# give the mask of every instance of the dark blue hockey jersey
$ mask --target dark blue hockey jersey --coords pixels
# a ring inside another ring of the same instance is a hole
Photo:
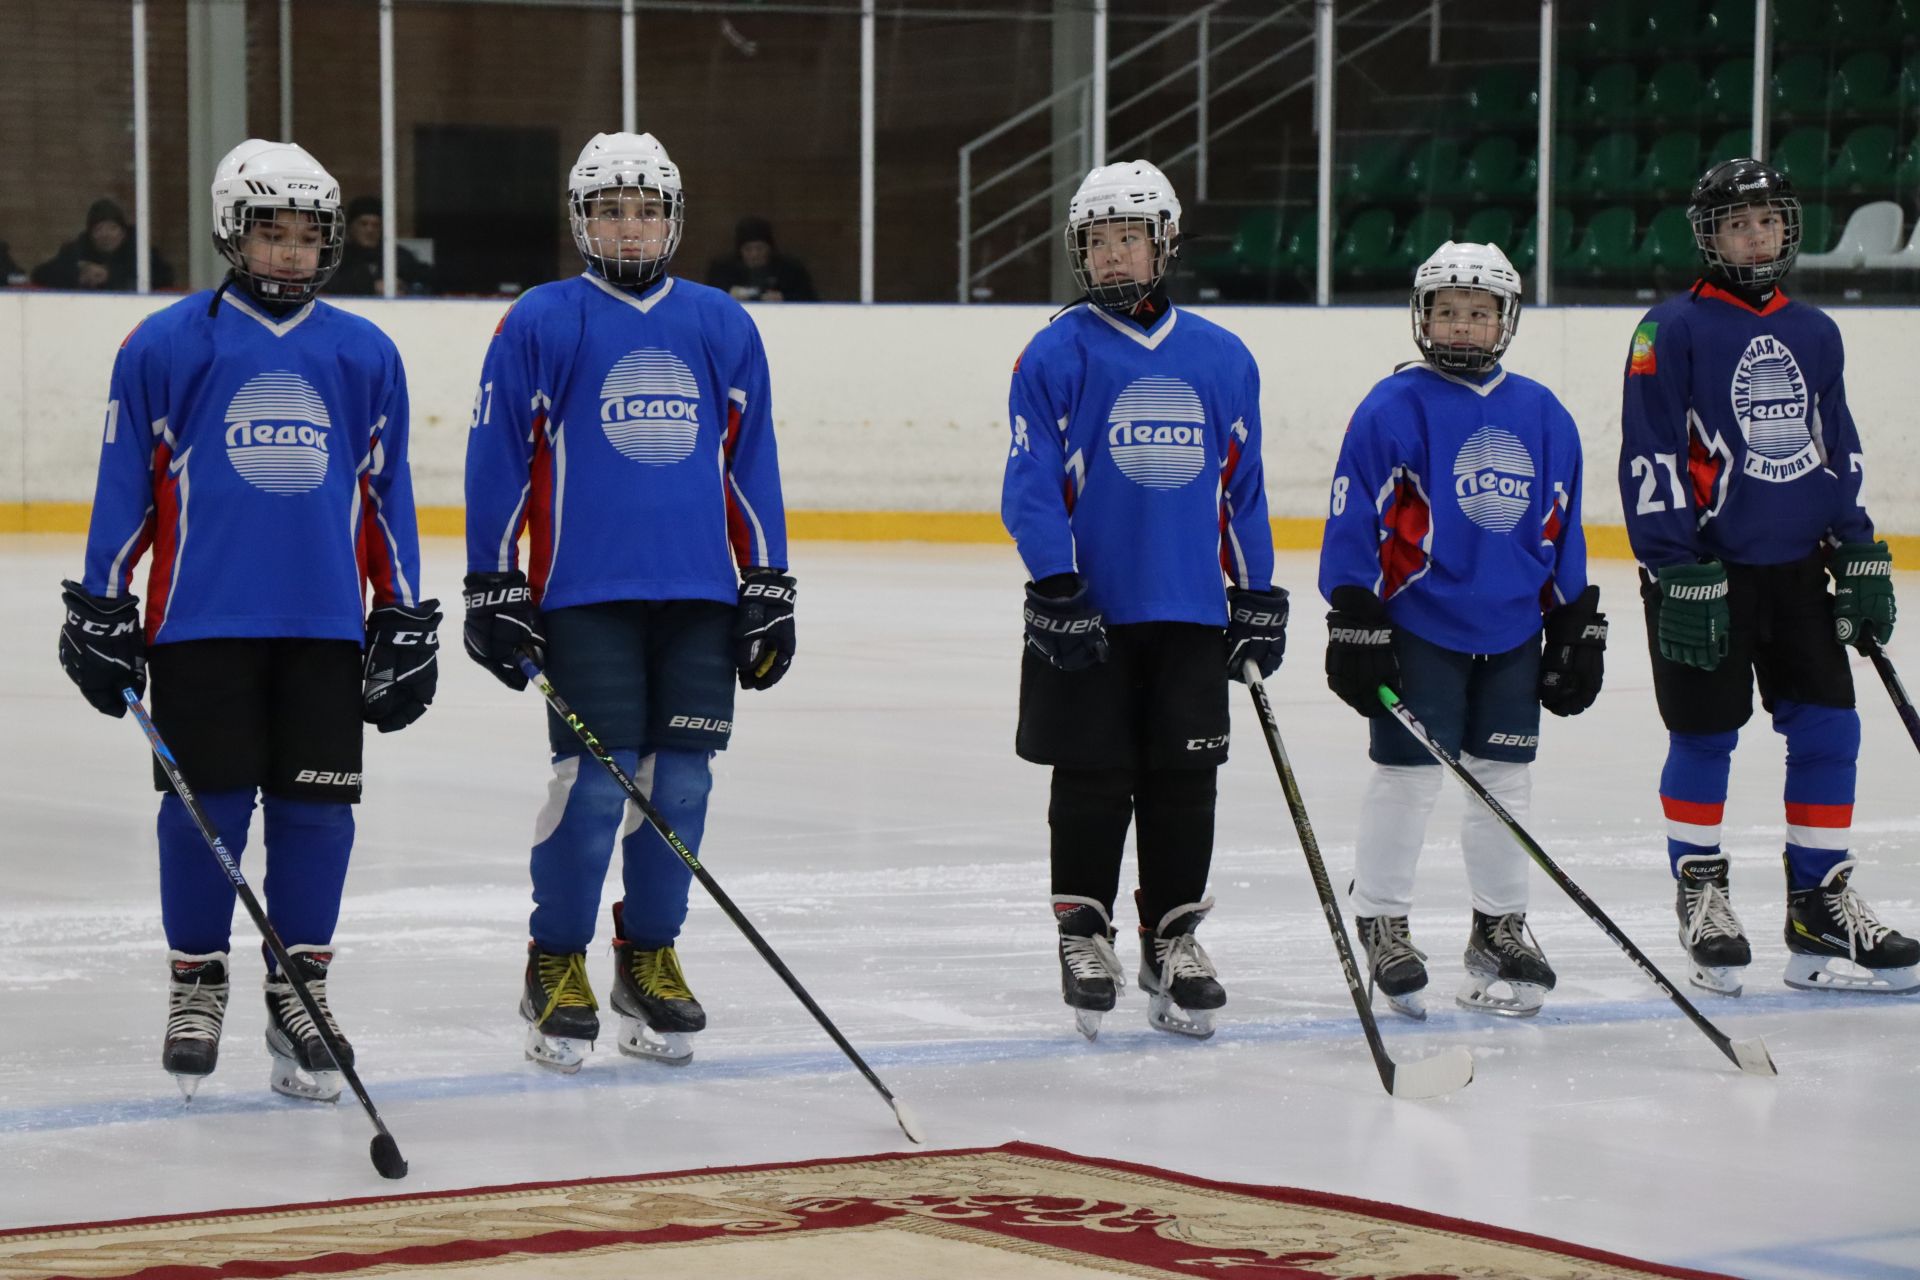
[[[1781,563],[1807,557],[1823,540],[1872,541],[1874,528],[1861,499],[1864,458],[1843,387],[1843,350],[1838,328],[1824,312],[1778,293],[1760,310],[1711,285],[1650,309],[1634,333],[1624,380],[1619,482],[1631,546],[1641,564],[1655,568],[1713,558],[1751,564]]]
[[[1162,620],[1226,626],[1226,584],[1265,591],[1272,583],[1272,538],[1263,486],[1258,367],[1237,336],[1195,315],[1172,307],[1148,330],[1087,303],[1062,314],[1032,339],[1015,364],[1009,409],[1013,439],[1004,474],[1002,516],[1034,581],[1077,569],[1109,625]]]
[[[153,549],[145,596],[147,636],[155,644],[211,638],[294,637],[363,641],[365,591],[371,585],[375,603],[418,603],[420,562],[408,459],[408,400],[402,363],[391,340],[370,322],[317,300],[278,321],[230,289],[210,316],[211,290],[193,294],[150,316],[125,340],[115,361],[83,577],[87,590],[111,598],[127,593],[140,555]]]
[[[1581,516],[1582,457],[1577,427],[1554,395],[1541,384],[1498,368],[1477,378],[1448,374],[1414,363],[1377,383],[1355,412],[1342,443],[1324,533],[1319,574],[1321,591],[1329,600],[1338,586],[1359,586],[1384,598],[1391,621],[1437,646],[1463,653],[1505,653],[1541,630],[1543,612],[1578,596],[1587,586],[1586,548]]]
[[[529,532],[528,577],[542,606],[551,609],[615,600],[707,599],[732,603],[737,598],[739,567],[787,568],[784,510],[771,412],[768,367],[760,336],[744,308],[723,292],[669,276],[637,296],[589,274],[531,289],[505,315],[488,350],[474,409],[466,462],[468,567],[475,572],[515,568],[521,531]]]

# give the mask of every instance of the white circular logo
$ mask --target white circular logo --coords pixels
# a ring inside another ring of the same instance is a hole
[[[225,414],[227,456],[237,472],[253,486],[269,493],[289,495],[312,491],[325,481],[329,459],[330,419],[325,403],[310,383],[290,370],[264,372],[248,380],[233,397]]]
[[[1116,400],[1109,415],[1108,450],[1120,472],[1145,488],[1167,490],[1183,487],[1201,473],[1207,459],[1205,407],[1190,385],[1176,377],[1146,376],[1131,382]]]
[[[601,388],[600,422],[610,442],[623,456],[646,465],[667,465],[681,461],[691,454],[698,436],[699,386],[690,368],[672,352],[661,349],[639,349],[621,358],[608,373]]]
[[[1731,388],[1732,409],[1750,450],[1745,469],[1749,474],[1772,481],[1790,480],[1819,464],[1811,436],[1807,381],[1791,351],[1774,335],[1760,335],[1750,340],[1734,372]]]
[[[1532,486],[1536,474],[1532,458],[1518,438],[1504,429],[1489,425],[1481,427],[1461,447],[1454,465],[1454,492],[1460,508],[1473,522],[1495,533],[1509,533],[1532,506]]]

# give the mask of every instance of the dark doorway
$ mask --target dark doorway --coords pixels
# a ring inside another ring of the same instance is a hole
[[[414,131],[414,234],[434,241],[434,277],[438,292],[460,294],[514,294],[555,278],[564,204],[564,187],[556,130],[468,125],[422,125]]]

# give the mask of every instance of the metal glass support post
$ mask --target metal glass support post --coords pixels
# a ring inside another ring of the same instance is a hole
[[[637,132],[637,42],[635,0],[621,0],[621,59],[622,131],[630,133]]]
[[[1208,200],[1209,161],[1208,148],[1209,120],[1208,116],[1211,8],[1200,11],[1196,23],[1196,200],[1202,201]]]
[[[860,55],[860,185],[859,193],[860,245],[860,301],[865,304],[874,302],[875,174],[875,25],[876,21],[875,0],[862,0]]]
[[[1094,0],[1092,27],[1091,99],[1089,109],[1089,134],[1090,168],[1106,163],[1108,88],[1108,0]]]
[[[1538,183],[1536,197],[1536,305],[1547,305],[1551,299],[1553,174],[1555,59],[1555,21],[1554,0],[1541,0],[1539,105],[1537,149]]]
[[[1437,65],[1440,60],[1442,21],[1441,0],[1433,0],[1430,9],[1429,34],[1429,48],[1428,53],[1430,65]]]
[[[1771,81],[1771,56],[1770,5],[1768,0],[1755,0],[1752,98],[1751,105],[1751,155],[1757,159],[1766,159],[1768,144],[1768,91]]]
[[[279,0],[278,42],[279,46],[279,141],[292,141],[294,137],[293,126],[294,94],[293,79],[294,62],[292,29],[293,11],[293,0]]]
[[[971,266],[970,242],[971,238],[970,196],[971,186],[971,151],[963,146],[959,154],[958,167],[958,268],[957,301],[963,304],[969,302]]]
[[[146,0],[131,0],[131,36],[135,202],[136,286],[138,294],[151,293],[151,221],[148,93]]]
[[[1316,305],[1327,306],[1331,299],[1332,214],[1332,184],[1334,117],[1334,19],[1333,0],[1316,0],[1316,118],[1319,130],[1317,194]]]
[[[383,226],[381,267],[383,278],[382,297],[393,298],[397,293],[397,220],[393,0],[381,0],[379,9],[380,145],[382,211]]]

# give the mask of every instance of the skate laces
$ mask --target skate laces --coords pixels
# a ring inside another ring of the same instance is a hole
[[[228,984],[196,982],[190,984],[177,982],[172,985],[168,1029],[169,1038],[219,1040],[228,994]]]
[[[291,981],[284,973],[278,973],[269,979],[273,997],[278,1003],[280,1018],[291,1038],[300,1041],[320,1036],[314,1021],[307,1011]],[[328,1030],[338,1039],[342,1034],[326,1000],[326,977],[306,978],[306,986],[314,1004],[325,1018]]]
[[[1859,950],[1875,948],[1893,930],[1880,922],[1870,907],[1850,886],[1844,885],[1838,892],[1829,894],[1830,910],[1836,921],[1845,929],[1848,940],[1850,961],[1856,960]]]
[[[651,950],[634,950],[631,955],[630,971],[639,987],[652,997],[669,1001],[696,1001],[679,964],[676,949],[671,945]]]
[[[585,953],[543,953],[537,955],[537,976],[542,988],[548,992],[547,1003],[534,1022],[543,1023],[557,1008],[578,1007],[597,1010],[598,1005],[591,988],[586,968]]]
[[[1406,918],[1381,916],[1370,919],[1365,926],[1364,944],[1375,969],[1385,971],[1408,961],[1425,962],[1427,955],[1411,943],[1409,922]]]
[[[1507,956],[1529,956],[1543,959],[1543,954],[1533,940],[1526,926],[1524,913],[1513,913],[1495,918],[1487,932],[1487,940],[1496,951]]]
[[[1080,979],[1110,979],[1119,990],[1126,986],[1123,968],[1109,938],[1099,933],[1089,936],[1062,934],[1060,939],[1063,959],[1074,976]]]
[[[1688,906],[1685,941],[1690,945],[1705,939],[1743,937],[1743,930],[1725,889],[1719,883],[1709,882],[1689,884],[1684,889]]]
[[[1155,945],[1159,969],[1164,982],[1186,978],[1215,978],[1217,973],[1204,949],[1192,933],[1183,933],[1171,939],[1155,938]]]

